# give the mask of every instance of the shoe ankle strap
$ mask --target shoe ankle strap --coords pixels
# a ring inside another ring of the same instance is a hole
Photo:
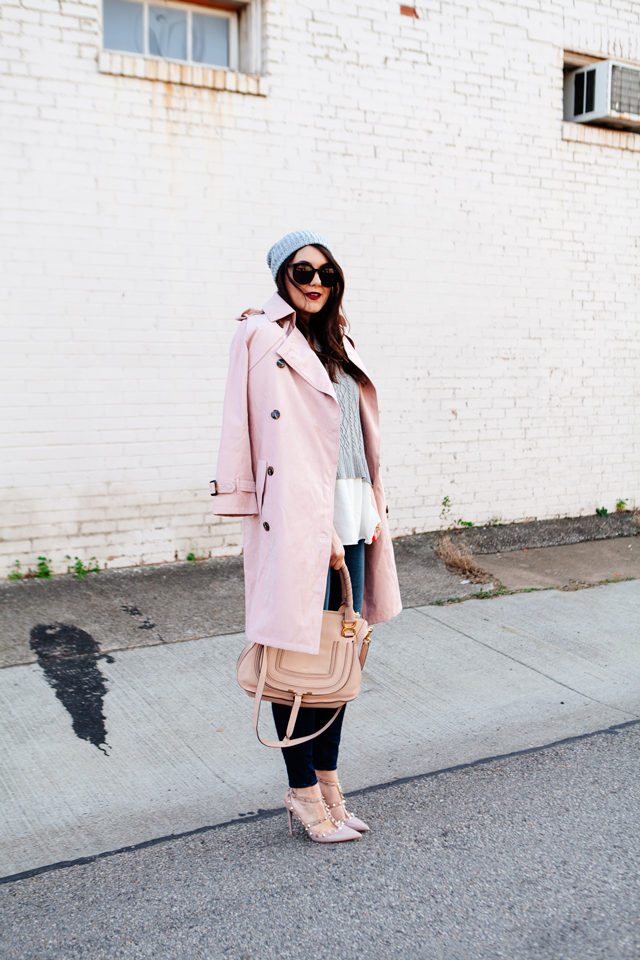
[[[316,773],[317,782],[336,787],[340,790],[340,782],[336,780],[337,781],[331,781],[318,777]]]
[[[341,786],[339,781],[329,781],[319,778],[317,778],[320,783],[331,786],[335,787],[338,791],[340,798],[340,803],[344,804],[344,797]],[[335,806],[339,804],[335,804],[331,806]]]
[[[299,802],[308,804],[315,803],[322,803],[326,805],[324,800],[322,797],[316,798],[309,798],[303,797],[296,793],[294,788],[290,788],[290,793],[292,798]]]

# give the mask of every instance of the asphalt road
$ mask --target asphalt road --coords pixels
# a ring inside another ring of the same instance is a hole
[[[70,960],[77,958],[162,958],[198,960],[293,958],[297,960],[420,958],[428,960],[636,960],[640,955],[640,831],[640,723],[525,753],[373,788],[354,797],[351,806],[371,823],[372,833],[358,842],[334,846],[313,845],[298,829],[290,840],[283,811],[45,874],[0,886],[0,908],[3,917],[2,956],[8,960]]]

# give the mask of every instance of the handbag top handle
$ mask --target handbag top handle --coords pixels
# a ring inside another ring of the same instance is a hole
[[[351,580],[347,566],[343,560],[343,564],[339,569],[342,587],[342,603],[344,604],[343,621],[345,626],[354,629],[357,616],[353,608],[353,596]],[[343,628],[343,636],[345,635]]]

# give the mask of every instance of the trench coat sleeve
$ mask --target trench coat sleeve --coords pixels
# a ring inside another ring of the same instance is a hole
[[[222,432],[217,465],[216,481],[218,494],[213,498],[213,514],[223,516],[250,516],[258,514],[258,509],[252,463],[248,417],[248,377],[249,355],[247,339],[247,321],[243,320],[231,343],[228,377],[224,402]]]

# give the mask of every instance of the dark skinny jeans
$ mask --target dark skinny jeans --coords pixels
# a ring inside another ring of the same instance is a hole
[[[344,707],[327,730],[312,740],[300,745],[282,748],[282,752],[285,762],[290,786],[294,788],[308,787],[317,784],[315,770],[330,771],[337,769],[338,754],[345,708]],[[345,546],[345,561],[351,578],[355,611],[362,612],[364,584],[364,539],[357,544]],[[331,709],[309,707],[300,709],[292,737],[306,736],[321,728],[328,722],[335,711]],[[330,568],[327,579],[327,588],[324,609],[338,610],[341,603],[342,595],[340,574]],[[285,736],[291,708],[280,704],[272,704],[273,715],[279,740]]]

